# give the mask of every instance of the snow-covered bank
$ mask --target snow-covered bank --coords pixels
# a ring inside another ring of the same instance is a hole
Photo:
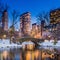
[[[15,48],[19,47],[22,47],[22,45],[14,44],[0,44],[0,48],[11,47],[12,48],[13,47],[17,47]]]
[[[10,40],[8,39],[3,39],[1,40],[0,38],[0,48],[6,48],[7,47],[12,48],[16,47],[15,48],[19,47],[18,48],[22,47],[22,45],[19,45],[15,43],[11,43],[10,45]]]
[[[42,45],[40,46],[47,47],[45,46],[50,47],[60,47],[60,41],[57,41],[57,43],[55,45],[53,41],[46,41],[38,44]]]

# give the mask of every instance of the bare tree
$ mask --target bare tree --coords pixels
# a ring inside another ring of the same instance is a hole
[[[13,10],[12,14],[11,12],[12,20],[12,25],[10,27],[10,41],[13,36],[14,38],[15,28],[16,26],[14,25],[18,23],[20,14],[15,10]]]
[[[37,16],[37,21],[38,25],[41,25],[41,35],[42,37],[42,32],[44,25],[48,25],[49,23],[49,13],[41,12],[43,13],[39,13]]]
[[[12,18],[12,25],[9,27],[14,27],[15,23],[16,25],[17,23],[19,20],[19,18],[20,14],[15,10],[13,10],[12,14],[11,12]]]
[[[48,11],[47,13],[45,12],[41,12],[43,13],[39,13],[37,16],[37,23],[41,24],[41,21],[45,21],[46,25],[47,24],[51,21],[48,20],[50,20]]]

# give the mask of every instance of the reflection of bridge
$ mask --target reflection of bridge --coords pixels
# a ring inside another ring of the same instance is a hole
[[[21,43],[25,41],[33,41],[31,42],[35,43],[36,46],[40,45],[37,43],[39,42],[43,42],[45,40],[43,39],[32,38],[20,38],[19,41]]]

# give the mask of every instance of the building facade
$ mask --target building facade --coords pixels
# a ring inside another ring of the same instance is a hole
[[[23,13],[20,17],[20,27],[21,37],[26,37],[30,35],[30,31],[31,25],[30,26],[31,23],[30,12],[25,12],[27,13]]]
[[[51,24],[55,24],[60,22],[60,8],[52,10],[50,12],[50,22]]]
[[[50,24],[52,25],[51,32],[53,33],[51,33],[54,39],[60,40],[60,26],[59,28],[60,24],[60,8],[56,8],[58,9],[51,10],[50,13]]]
[[[2,19],[2,28],[4,31],[8,31],[8,14],[6,10],[3,12]]]
[[[37,38],[41,38],[41,31],[40,26],[35,23],[33,23],[32,26],[31,33],[31,37]]]

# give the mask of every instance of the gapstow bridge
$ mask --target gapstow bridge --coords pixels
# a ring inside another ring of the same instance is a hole
[[[16,39],[21,43],[22,43],[26,41],[28,42],[29,41],[33,42],[36,46],[39,46],[39,42],[40,43],[44,41],[44,39],[40,39],[34,38],[19,38],[21,39]]]

